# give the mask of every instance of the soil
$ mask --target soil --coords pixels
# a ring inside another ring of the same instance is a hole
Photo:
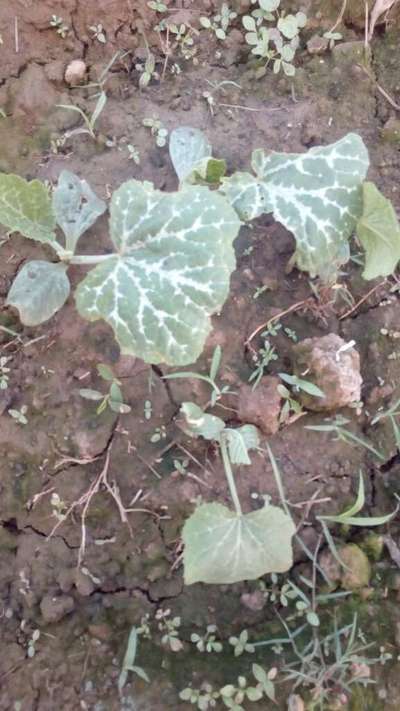
[[[251,672],[252,661],[272,666],[282,663],[270,651],[233,658],[227,638],[247,628],[257,640],[281,634],[273,606],[260,602],[258,582],[226,586],[182,585],[180,530],[198,498],[230,503],[218,452],[203,441],[189,440],[175,423],[181,401],[208,402],[208,390],[199,380],[161,380],[168,369],[121,356],[110,329],[103,323],[90,324],[78,317],[71,297],[63,310],[41,328],[22,328],[15,311],[4,306],[0,315],[0,348],[10,370],[8,387],[0,392],[0,710],[24,711],[133,709],[141,711],[194,708],[179,699],[181,689],[209,682],[217,688]],[[152,181],[158,189],[173,190],[178,186],[167,152],[142,124],[143,117],[158,117],[169,131],[182,124],[201,128],[231,170],[247,168],[253,148],[300,152],[314,145],[331,143],[350,131],[359,132],[368,147],[371,159],[370,176],[400,210],[400,141],[389,129],[400,116],[377,88],[375,80],[400,103],[399,25],[396,13],[377,28],[371,45],[370,80],[359,64],[365,32],[356,11],[341,28],[345,40],[320,56],[307,54],[305,41],[331,27],[342,4],[305,2],[309,19],[293,80],[270,73],[256,81],[238,22],[223,43],[204,30],[195,36],[196,62],[172,55],[163,80],[154,80],[140,92],[136,65],[146,58],[143,31],[162,75],[164,56],[155,26],[161,17],[142,0],[18,0],[0,6],[0,105],[7,117],[0,120],[0,170],[54,182],[65,167],[80,175],[104,199],[128,177]],[[334,334],[354,343],[360,357],[363,407],[340,410],[353,434],[366,438],[384,454],[381,462],[367,449],[303,427],[321,423],[324,415],[310,412],[278,430],[272,421],[268,440],[281,469],[286,494],[307,545],[314,551],[318,537],[315,516],[340,511],[355,497],[360,469],[366,482],[366,515],[379,515],[394,508],[394,494],[400,494],[398,451],[389,422],[371,426],[372,415],[398,398],[400,311],[394,281],[365,283],[355,263],[339,279],[344,287],[334,301],[330,292],[315,300],[306,274],[287,268],[295,244],[292,235],[268,216],[242,229],[236,242],[237,268],[232,277],[230,296],[221,313],[213,318],[213,330],[202,356],[190,369],[206,373],[215,345],[222,346],[221,380],[236,392],[248,382],[262,338],[245,343],[255,328],[301,301],[307,305],[281,318],[283,326],[295,332],[297,340]],[[393,654],[391,663],[373,668],[374,691],[358,690],[345,708],[357,710],[398,710],[398,576],[396,564],[386,553],[374,567],[368,594],[355,595],[340,607],[344,619],[356,609],[367,640]],[[73,101],[89,111],[96,89],[68,88],[64,81],[65,68],[72,59],[84,59],[92,83],[119,49],[130,53],[113,63],[106,85],[107,105],[98,122],[98,141],[78,134],[55,149],[55,139],[81,122],[78,115],[56,107]],[[266,493],[279,506],[279,495],[267,455],[259,452],[236,476],[244,510],[258,509]],[[2,305],[16,273],[27,260],[55,257],[46,246],[0,232],[0,296]],[[95,367],[106,362],[119,378],[131,413],[118,416],[109,409],[97,417],[94,404],[79,396],[80,387],[105,389]],[[117,684],[131,626],[139,626],[148,614],[152,639],[140,638],[137,664],[144,668],[152,683],[131,675],[120,695]],[[103,486],[93,497],[85,519],[86,543],[81,564],[82,506],[75,506],[65,520],[56,519],[88,492],[107,464],[108,485],[130,511],[125,522],[110,491]],[[175,20],[199,27],[198,16],[215,11],[212,0],[169,2]],[[164,642],[155,615],[167,610],[181,618],[182,651],[172,652]],[[282,330],[272,339],[279,357],[268,367],[268,375],[292,371],[294,342]],[[225,649],[222,655],[199,653],[189,639],[193,632],[204,633],[208,624],[216,624]],[[82,238],[82,254],[109,248],[106,217]],[[233,424],[239,422],[237,395],[232,395],[214,412]],[[298,547],[292,576],[309,570],[309,560]],[[70,28],[65,40],[48,24],[54,14]],[[18,424],[7,411],[27,406],[27,425]],[[347,541],[362,543],[365,531],[337,531]],[[89,26],[102,23],[107,43],[93,39]],[[140,165],[129,160],[124,140],[140,150]],[[173,461],[186,459],[189,453],[188,474],[179,473]],[[278,703],[285,709],[288,689],[278,685]],[[73,287],[82,279],[82,267],[71,268]],[[35,630],[41,630],[32,657],[28,646]],[[235,9],[245,13],[250,2],[235,0]],[[399,541],[396,523],[389,526],[393,542]],[[275,708],[271,701],[262,701],[257,709]],[[175,61],[181,66],[178,75],[168,71]],[[157,428],[164,428],[159,442],[152,441]],[[145,416],[145,401],[151,401],[151,418]],[[256,408],[268,406],[266,396],[254,404]],[[277,418],[275,400],[268,417]],[[213,106],[203,96],[211,91]],[[345,299],[351,293],[356,309]],[[256,299],[256,289],[267,287]]]

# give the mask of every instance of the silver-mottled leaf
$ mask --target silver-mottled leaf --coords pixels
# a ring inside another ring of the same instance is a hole
[[[70,291],[70,283],[66,273],[67,265],[59,263],[55,264],[38,260],[29,262],[23,266],[17,275],[10,289],[6,303],[18,309],[21,322],[28,326],[36,326],[50,319],[64,304],[68,298]]]
[[[81,235],[94,224],[98,217],[104,213],[107,208],[106,203],[97,197],[85,180],[82,180],[72,172],[65,170],[60,173],[57,187],[53,194],[53,208],[58,225],[61,227],[67,239],[67,248],[74,252],[78,240]]]
[[[192,171],[194,166],[205,158],[211,157],[212,149],[208,141],[203,132],[198,129],[191,127],[182,126],[175,129],[170,133],[169,149],[171,160],[180,182],[182,182]]]
[[[224,197],[203,187],[189,187],[175,193],[163,193],[154,189],[152,184],[131,180],[124,184],[114,193],[111,204],[111,238],[118,252],[94,268],[79,286],[75,295],[79,313],[90,320],[104,319],[112,326],[123,353],[135,355],[151,363],[164,362],[173,365],[184,365],[194,362],[200,354],[211,328],[210,315],[220,309],[228,293],[230,275],[236,265],[232,243],[239,231],[240,223],[235,212]]]
[[[370,181],[363,184],[363,213],[357,225],[357,235],[366,252],[365,267],[363,274],[365,280],[388,276],[393,273],[400,259],[400,226],[392,203]]]
[[[182,535],[185,546],[184,553],[184,578],[186,585],[198,582],[221,584],[233,583],[245,580],[252,580],[271,572],[286,572],[293,564],[291,540],[295,532],[293,521],[280,508],[269,505],[245,515],[239,515],[218,503],[200,505],[185,523]]]
[[[54,243],[56,239],[55,231],[56,225],[48,189],[42,182],[35,180],[29,182],[19,176],[10,174],[0,174],[0,221],[9,231],[18,231],[24,236],[41,242]]]
[[[368,152],[361,138],[356,134],[349,134],[337,142],[328,146],[312,148],[305,154],[273,153],[267,155],[261,150],[253,151],[252,166],[256,176],[246,173],[238,173],[224,180],[221,190],[226,194],[242,219],[250,220],[264,213],[272,212],[275,218],[294,234],[296,241],[296,261],[298,267],[314,276],[319,275],[328,280],[349,257],[348,240],[362,211],[362,184],[368,168]]]

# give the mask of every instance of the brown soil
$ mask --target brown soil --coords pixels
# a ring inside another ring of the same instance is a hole
[[[179,559],[181,526],[198,498],[230,502],[223,471],[215,451],[201,441],[187,440],[174,421],[183,400],[205,403],[209,392],[196,380],[162,381],[166,368],[152,367],[132,358],[121,357],[109,327],[80,320],[71,299],[58,315],[38,329],[22,328],[14,311],[3,308],[0,325],[18,332],[18,338],[0,330],[0,354],[11,358],[9,388],[0,391],[0,710],[134,710],[192,709],[179,700],[179,691],[190,683],[198,686],[205,680],[220,686],[248,673],[256,656],[200,655],[190,643],[190,634],[215,623],[223,640],[247,627],[259,640],[275,633],[272,608],[243,605],[243,595],[257,591],[257,584],[184,587]],[[136,64],[144,58],[143,29],[162,70],[164,58],[154,26],[161,18],[142,0],[21,0],[0,6],[0,106],[8,116],[0,121],[0,170],[55,181],[64,167],[85,178],[102,199],[129,177],[153,181],[158,189],[175,190],[176,180],[166,149],[159,149],[141,119],[157,115],[168,129],[190,124],[205,131],[217,155],[226,158],[229,170],[247,167],[252,149],[262,147],[295,152],[338,139],[350,130],[361,134],[371,154],[370,176],[399,209],[400,144],[382,141],[382,127],[398,116],[355,61],[364,30],[351,20],[344,30],[346,41],[332,52],[313,57],[300,50],[295,81],[269,75],[254,81],[241,35],[235,27],[222,45],[204,30],[196,39],[198,64],[173,56],[183,70],[139,92]],[[384,466],[366,450],[303,428],[321,422],[322,415],[307,414],[268,439],[280,465],[287,494],[309,546],[316,546],[314,515],[340,510],[355,494],[360,467],[364,473],[367,495],[366,516],[393,509],[393,492],[399,493],[397,448],[389,425],[370,427],[371,414],[399,396],[400,360],[391,356],[398,342],[389,335],[400,330],[397,290],[363,282],[358,267],[348,268],[342,279],[357,303],[374,285],[377,290],[345,318],[349,305],[339,297],[334,304],[314,301],[307,276],[286,268],[295,243],[289,233],[267,216],[250,228],[243,227],[236,243],[238,266],[232,277],[231,294],[221,314],[213,319],[214,329],[202,357],[191,369],[204,373],[216,343],[223,347],[222,379],[237,391],[252,372],[252,351],[244,345],[254,328],[298,302],[308,300],[309,308],[292,313],[281,321],[301,339],[335,333],[355,343],[361,359],[364,410],[344,410],[353,432],[368,439],[385,454]],[[106,87],[108,102],[99,122],[99,141],[76,135],[54,154],[50,141],[79,122],[76,115],[55,107],[73,100],[86,109],[93,108],[92,89],[68,89],[62,77],[70,59],[84,58],[92,82],[119,48],[131,53],[113,65]],[[81,569],[77,565],[82,533],[80,506],[51,534],[57,521],[50,496],[56,493],[67,508],[82,497],[104,468],[109,453],[108,481],[126,507],[148,510],[129,513],[125,524],[112,497],[104,487],[94,496],[86,518],[86,545]],[[94,405],[78,396],[79,387],[103,388],[95,370],[99,361],[111,365],[119,379],[132,413],[118,417],[110,411],[96,417]],[[399,102],[399,30],[380,26],[372,45],[372,66],[379,81]],[[243,467],[237,477],[244,508],[258,508],[263,493],[280,502],[267,456],[258,453],[251,468]],[[18,268],[29,258],[53,257],[46,248],[15,235],[1,243],[0,297],[3,303]],[[149,613],[153,631],[152,641],[141,641],[137,661],[152,679],[150,686],[136,677],[129,680],[120,699],[117,682],[130,628],[140,622]],[[396,658],[394,631],[400,618],[391,592],[384,617],[367,628],[368,640],[387,644]],[[167,651],[153,616],[166,608],[182,619],[183,652]],[[385,558],[373,580],[370,602],[359,603],[361,616],[376,616],[382,604],[383,579],[392,574],[395,565]],[[169,3],[176,11],[176,21],[198,25],[198,15],[211,13],[212,1]],[[397,709],[396,665],[378,678],[382,709]],[[290,372],[293,342],[281,331],[273,340],[280,358],[271,364],[269,373]],[[82,251],[100,250],[108,245],[106,217],[82,239]],[[321,4],[308,1],[310,24],[305,38],[332,25],[332,16],[315,14]],[[140,166],[128,160],[126,151],[104,145],[107,138],[132,142],[141,154]],[[238,423],[237,400],[232,397],[215,413]],[[185,458],[184,447],[201,465],[190,459],[190,477],[176,473],[173,460]],[[64,40],[48,24],[54,13],[71,29]],[[28,425],[18,425],[6,411],[27,405]],[[93,40],[88,26],[101,23],[107,36],[106,45]],[[379,709],[377,698],[365,697],[355,709]],[[37,628],[41,633],[32,658],[28,657],[28,643]],[[297,549],[295,571],[304,569],[304,554]],[[153,432],[164,425],[166,437],[152,443]],[[202,93],[212,91],[215,102],[212,113]],[[82,268],[71,269],[73,286],[82,278]],[[312,508],[300,504],[314,497],[325,501]],[[145,400],[151,400],[152,416],[145,419]],[[254,291],[264,284],[269,288],[254,300]],[[244,12],[249,3],[237,1],[234,5]],[[256,708],[271,709],[271,703],[261,702]]]

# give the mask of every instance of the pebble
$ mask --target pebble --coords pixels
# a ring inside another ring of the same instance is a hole
[[[77,85],[81,83],[85,77],[87,70],[87,66],[83,60],[72,60],[68,65],[65,72],[64,78],[66,83],[71,86]]]

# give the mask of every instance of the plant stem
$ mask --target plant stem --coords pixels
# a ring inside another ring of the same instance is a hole
[[[110,254],[102,255],[79,255],[73,256],[68,260],[70,264],[79,265],[91,265],[106,261],[113,258],[117,256],[114,252]]]
[[[225,474],[228,482],[230,493],[237,513],[240,517],[242,515],[242,511],[234,477],[230,462],[229,455],[226,443],[223,436],[222,436],[220,441],[220,445]]]

